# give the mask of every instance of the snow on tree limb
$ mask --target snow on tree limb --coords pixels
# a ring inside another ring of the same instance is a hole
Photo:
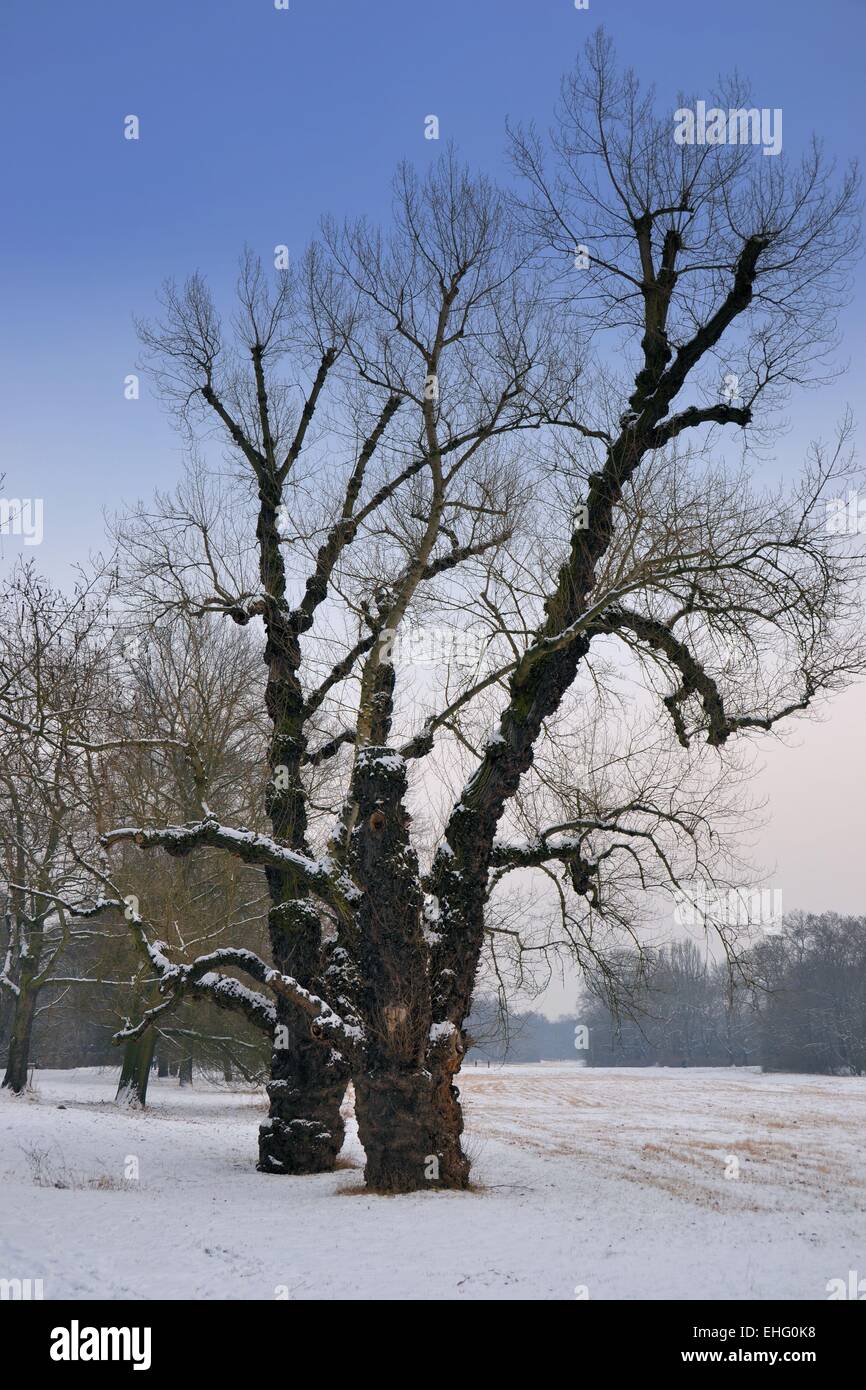
[[[157,828],[121,827],[108,832],[100,838],[106,849],[123,842],[134,842],[140,849],[162,848],[171,856],[182,857],[201,846],[223,849],[248,863],[292,871],[316,896],[343,915],[347,914],[353,901],[357,900],[358,890],[348,876],[340,872],[326,859],[315,860],[292,849],[261,833],[221,825],[213,816],[187,825]]]

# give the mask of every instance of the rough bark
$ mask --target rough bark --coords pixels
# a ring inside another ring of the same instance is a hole
[[[469,1183],[471,1163],[462,1146],[464,1124],[459,1087],[454,1083],[466,1050],[466,1036],[462,1029],[455,1028],[453,1032],[446,1029],[431,1050],[432,1102],[434,1117],[433,1150],[438,1154],[441,1186],[458,1190],[466,1188]]]
[[[156,1033],[150,1028],[140,1036],[129,1040],[125,1045],[120,1077],[116,1095],[116,1103],[133,1107],[146,1105],[146,1098],[156,1040]]]
[[[259,1170],[268,1173],[306,1174],[331,1170],[344,1140],[344,1126],[340,1110],[347,1083],[347,1067],[338,1053],[311,1038],[308,1021],[287,998],[276,998],[277,1023],[267,1092],[270,1100],[269,1115],[259,1130]],[[309,981],[317,979],[321,962],[321,928],[317,912],[307,900],[294,898],[271,909],[269,916],[270,936],[275,967],[294,978]]]
[[[308,1023],[287,1000],[279,998],[276,1007],[276,1029],[268,1087],[269,1114],[259,1131],[259,1171],[275,1174],[305,1174],[331,1170],[342,1145],[345,1129],[340,1111],[349,1071],[339,1054],[312,1039]],[[282,488],[272,469],[260,475],[258,536],[262,585],[268,597],[264,616],[267,636],[264,658],[268,674],[264,701],[273,726],[268,760],[271,771],[267,809],[275,837],[294,849],[306,852],[306,806],[300,768],[305,747],[303,694],[297,674],[300,663],[300,645],[285,603],[285,578],[277,520]],[[322,925],[302,883],[289,871],[268,869],[267,878],[271,902],[268,925],[274,967],[315,990],[323,967]]]
[[[442,1185],[441,1156],[434,1147],[436,1128],[433,1099],[433,1079],[427,1063],[432,1017],[417,860],[409,840],[409,817],[402,802],[407,786],[404,760],[386,748],[373,746],[358,755],[354,785],[358,821],[352,837],[352,870],[363,896],[357,916],[355,949],[359,968],[358,1004],[367,1032],[362,1062],[354,1070],[357,1121],[366,1156],[366,1186],[384,1192],[402,1192]]]
[[[5,1074],[2,1085],[16,1093],[22,1093],[27,1085],[32,1030],[36,1007],[36,991],[28,988],[22,980],[16,999]]]

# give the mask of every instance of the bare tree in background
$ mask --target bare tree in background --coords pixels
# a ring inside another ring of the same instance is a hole
[[[216,621],[179,616],[173,623],[153,625],[146,633],[118,631],[117,643],[123,651],[115,687],[116,738],[106,740],[98,757],[101,831],[120,820],[136,822],[199,814],[201,786],[206,784],[232,818],[251,825],[262,819],[261,795],[265,777],[258,654],[246,631],[228,630]],[[179,960],[190,959],[227,940],[261,951],[265,945],[266,887],[262,873],[213,852],[166,866],[144,861],[133,851],[119,872],[126,903],[145,901],[155,927]],[[266,1017],[238,1018],[200,1007],[176,1021],[171,1012],[182,1001],[177,994],[162,1002],[152,996],[155,979],[147,952],[140,952],[132,995],[115,1000],[115,1041],[125,1044],[117,1100],[144,1105],[154,1049],[159,1046],[162,1058],[194,1055],[199,1065],[238,1067],[242,1073],[260,1070],[261,1040],[247,1026],[251,1020],[271,1037],[273,1028],[272,1010]],[[219,997],[203,986],[187,992],[188,1000],[219,1006]],[[143,1030],[130,1022],[143,1013],[151,1025]],[[109,1022],[101,1006],[103,1026]]]
[[[832,912],[817,914],[795,912],[785,915],[784,931],[759,945],[755,953],[755,973],[762,987],[758,996],[762,1062],[767,1069],[863,1076],[866,1070],[866,918],[842,916]]]
[[[332,1163],[341,1132],[334,1113],[351,1072],[369,1185],[388,1192],[468,1183],[457,1086],[475,977],[491,934],[531,951],[522,928],[491,917],[511,872],[541,872],[560,903],[559,938],[534,944],[597,959],[634,922],[640,896],[714,867],[721,823],[736,816],[736,743],[810,707],[863,669],[857,606],[858,557],[826,535],[822,495],[851,469],[848,422],[831,448],[818,447],[791,487],[762,490],[709,458],[708,433],[730,425],[746,443],[788,386],[806,383],[828,347],[855,233],[852,179],[833,185],[816,151],[797,169],[744,147],[679,147],[599,36],[565,92],[551,175],[533,134],[516,137],[525,239],[514,243],[498,196],[445,160],[423,185],[400,173],[392,233],[328,226],[297,280],[269,287],[256,260],[244,260],[233,350],[201,280],[167,291],[163,324],[144,332],[161,380],[196,439],[197,464],[178,493],[125,525],[130,580],[149,605],[265,623],[272,835],[234,828],[208,804],[187,824],[115,829],[104,840],[183,854],[212,846],[268,868],[272,962],[226,947],[181,968],[151,946],[166,991],[231,965],[252,979],[257,1008],[271,995],[290,1046],[275,1049],[259,1162],[266,1171],[300,1171]],[[401,634],[436,620],[482,636],[484,670],[449,669],[440,691],[420,693],[398,652]],[[224,429],[235,479],[221,495],[207,479],[202,413]],[[588,277],[562,284],[562,252],[586,242],[592,254]],[[721,398],[720,364],[737,374],[742,404]],[[308,380],[299,411],[277,368],[286,356],[293,381]],[[248,568],[249,526],[256,532],[255,575]],[[605,357],[606,331],[627,341]]]
[[[18,1093],[26,1087],[34,1020],[42,999],[57,1000],[57,988],[79,984],[62,973],[64,961],[74,949],[92,938],[95,929],[67,906],[67,899],[79,900],[90,892],[91,884],[76,855],[95,846],[97,835],[87,741],[104,722],[111,693],[104,628],[104,587],[98,581],[83,584],[69,599],[40,578],[32,565],[19,567],[2,594],[3,648],[0,657],[0,845],[2,849],[6,932],[5,959],[0,976],[0,992],[14,1007],[3,1085]]]

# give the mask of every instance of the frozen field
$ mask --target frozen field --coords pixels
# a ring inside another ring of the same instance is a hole
[[[256,1128],[265,1110],[262,1096],[196,1084],[192,1090],[153,1080],[146,1112],[121,1112],[113,1104],[116,1071],[40,1072],[35,1096],[0,1095],[0,1277],[43,1278],[45,1298],[275,1298],[344,1298],[571,1299],[582,1285],[590,1298],[825,1299],[827,1280],[866,1273],[866,1080],[764,1075],[748,1070],[588,1070],[564,1063],[467,1070],[462,1078],[476,1192],[389,1198],[366,1196],[361,1187],[362,1155],[352,1132],[335,1174],[304,1178],[271,1178],[255,1173]]]

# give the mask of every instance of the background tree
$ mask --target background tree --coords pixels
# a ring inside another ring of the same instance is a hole
[[[866,1075],[866,920],[862,917],[844,916],[831,912],[820,914],[792,913],[785,918],[785,932],[766,941],[756,955],[756,966],[762,987],[759,1002],[762,1062],[767,1069],[853,1075]]]
[[[204,789],[218,797],[234,818],[246,822],[261,809],[261,792],[265,779],[258,656],[243,630],[180,615],[171,623],[147,625],[142,614],[138,629],[118,632],[117,641],[124,651],[116,713],[118,738],[106,740],[97,756],[102,793],[100,831],[119,820],[163,821],[180,807],[186,815],[200,814]],[[126,900],[146,903],[161,937],[182,960],[226,939],[262,951],[266,937],[266,886],[260,871],[239,866],[218,853],[206,853],[195,859],[157,865],[128,854],[120,874]],[[144,1104],[154,1051],[183,1062],[182,1080],[189,1081],[190,1058],[210,1069],[236,1066],[242,1075],[259,1073],[263,1057],[261,1041],[244,1020],[215,1014],[206,995],[198,994],[196,1008],[184,1007],[178,1020],[159,1015],[159,1023],[126,1039],[117,1099]],[[123,1036],[131,1020],[158,1003],[150,961],[133,952],[132,995],[114,999],[110,1015],[103,1005],[101,1017]]]
[[[3,856],[6,943],[0,990],[13,1004],[4,1085],[19,1093],[26,1086],[34,1020],[40,1003],[57,997],[57,988],[77,981],[63,977],[62,968],[71,951],[94,940],[93,925],[75,918],[65,903],[85,895],[90,884],[76,856],[95,844],[97,831],[93,810],[93,788],[86,744],[105,717],[110,694],[103,618],[105,598],[97,579],[81,585],[69,599],[40,579],[32,564],[18,568],[0,596],[5,637],[0,659],[0,844]]]

